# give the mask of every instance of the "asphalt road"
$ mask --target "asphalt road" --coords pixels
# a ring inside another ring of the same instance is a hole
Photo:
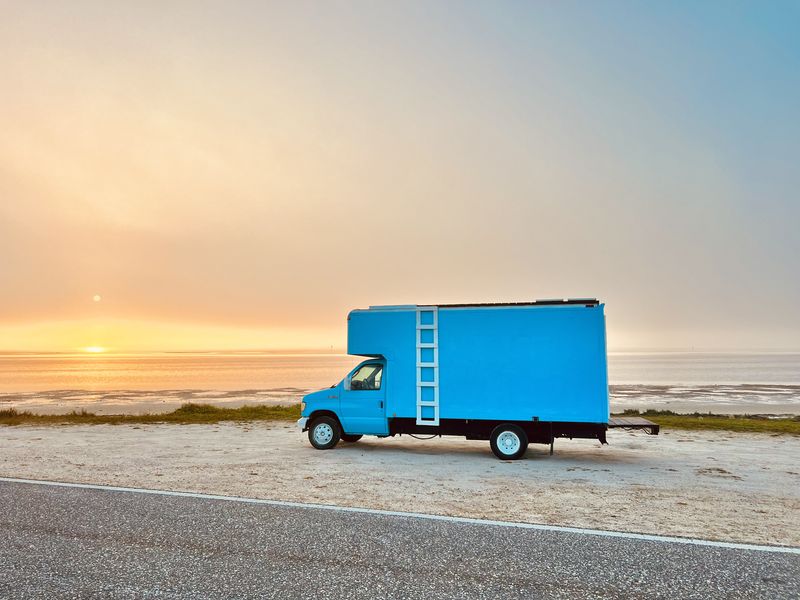
[[[260,505],[221,500],[0,482],[0,598],[427,598],[800,598],[800,555],[517,528],[364,513],[350,513],[315,508]]]

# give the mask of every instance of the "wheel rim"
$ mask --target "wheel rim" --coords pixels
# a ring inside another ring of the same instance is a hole
[[[497,447],[502,454],[509,456],[518,452],[521,446],[521,441],[518,435],[511,431],[504,431],[497,437]]]
[[[324,445],[330,442],[333,438],[333,428],[327,423],[317,425],[314,429],[313,435],[315,442],[321,445]]]

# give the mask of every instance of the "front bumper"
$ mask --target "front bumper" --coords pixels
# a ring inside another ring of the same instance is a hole
[[[307,428],[308,417],[302,417],[301,418],[297,420],[297,425],[300,430],[301,431],[305,431]]]

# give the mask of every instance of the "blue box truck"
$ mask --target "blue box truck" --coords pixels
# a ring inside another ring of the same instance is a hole
[[[399,435],[454,435],[476,440],[488,440],[495,455],[502,459],[520,459],[530,442],[553,445],[555,438],[590,438],[605,443],[608,427],[638,428],[657,434],[659,426],[643,419],[610,420],[609,413],[604,305],[591,298],[517,303],[377,306],[348,313],[347,352],[367,357],[335,386],[304,396],[298,427],[307,434],[315,449],[332,449],[339,441],[356,442],[364,435],[383,437]]]

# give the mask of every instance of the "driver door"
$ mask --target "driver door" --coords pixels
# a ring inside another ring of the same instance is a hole
[[[359,365],[345,380],[340,400],[341,421],[345,432],[349,434],[367,434],[388,435],[388,425],[385,415],[385,384],[384,377],[385,365],[381,362],[374,361]]]

